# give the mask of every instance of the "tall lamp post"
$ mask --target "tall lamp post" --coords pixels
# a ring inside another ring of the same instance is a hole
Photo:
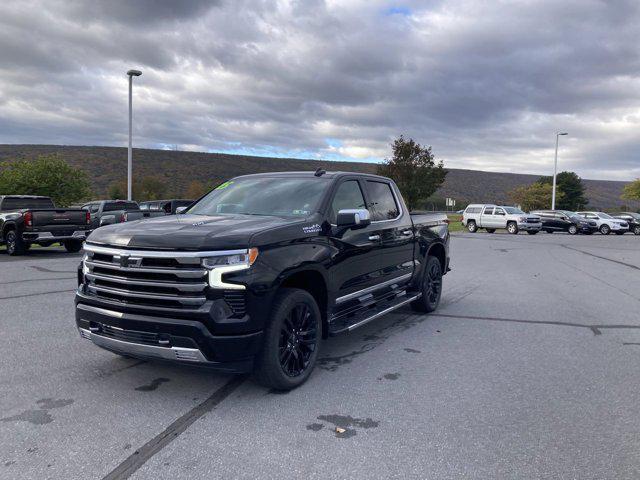
[[[556,184],[557,168],[558,148],[559,140],[559,136],[565,136],[569,134],[566,132],[560,132],[556,134],[555,156],[554,163],[553,185],[552,190],[552,204],[551,209],[555,211],[556,195]]]
[[[128,153],[127,176],[127,198],[130,202],[132,199],[132,81],[134,76],[138,76],[143,75],[141,71],[132,69],[127,72],[129,83],[128,82],[129,91],[128,89],[129,101],[129,132]]]

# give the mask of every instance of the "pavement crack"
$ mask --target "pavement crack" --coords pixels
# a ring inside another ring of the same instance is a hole
[[[75,289],[66,289],[68,290],[49,291],[43,292],[39,292],[28,294],[16,295],[12,296],[0,297],[0,300],[16,299],[29,297],[49,294],[64,293],[74,292],[77,290]]]
[[[564,248],[584,254],[590,256],[607,261],[633,269],[640,270],[640,267],[632,264],[617,260],[587,252],[567,245],[562,245]]]
[[[182,434],[197,420],[209,412],[213,410],[244,383],[247,377],[246,375],[238,375],[233,377],[222,386],[211,394],[206,400],[190,410],[173,422],[164,430],[135,451],[102,479],[105,480],[121,480],[128,479],[150,459]]]

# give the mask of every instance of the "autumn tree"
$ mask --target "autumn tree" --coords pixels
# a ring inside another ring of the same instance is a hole
[[[631,200],[640,200],[640,178],[624,186],[623,190],[623,194],[621,196],[622,199]]]
[[[392,143],[392,158],[386,160],[384,164],[378,166],[377,173],[390,178],[394,180],[400,189],[409,210],[415,209],[421,199],[425,199],[433,195],[444,182],[447,172],[444,168],[442,161],[436,162],[430,146],[423,146],[411,139],[406,140],[402,135]]]
[[[509,198],[515,203],[521,206],[523,210],[528,211],[540,209],[546,209],[550,208],[552,200],[552,184],[536,182],[530,185],[518,187],[508,193]],[[556,191],[556,204],[565,197],[562,191]]]
[[[203,183],[197,180],[193,180],[195,181],[190,182],[185,192],[184,197],[188,199],[192,199],[195,200],[199,198],[209,191],[210,189],[206,187]]]

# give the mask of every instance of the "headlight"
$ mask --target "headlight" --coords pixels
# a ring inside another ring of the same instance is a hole
[[[213,288],[243,290],[246,288],[244,285],[225,282],[222,277],[226,273],[248,269],[254,263],[257,258],[259,253],[257,248],[252,248],[245,252],[235,253],[227,255],[223,255],[207,257],[202,258],[202,265],[209,270],[209,285]]]
[[[86,262],[88,259],[88,255],[85,253],[82,258],[82,262],[81,260],[82,266],[82,271],[83,275],[90,273],[87,265]]]
[[[522,223],[526,222],[527,218],[528,217],[519,217],[518,220],[520,222],[524,222]]]

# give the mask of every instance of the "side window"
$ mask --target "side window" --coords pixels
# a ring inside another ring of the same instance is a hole
[[[495,208],[494,215],[505,215],[505,211],[501,208]]]
[[[335,224],[337,217],[338,210],[349,209],[365,209],[365,203],[364,198],[360,186],[356,180],[349,180],[340,184],[335,194],[331,205],[330,222]]]
[[[493,213],[493,207],[485,207],[483,214],[486,215],[492,215]]]
[[[372,216],[372,220],[375,221],[394,219],[399,216],[399,209],[394,197],[390,184],[382,182],[367,180],[367,188],[370,198],[373,211]]]
[[[90,213],[97,213],[99,209],[99,205],[97,204],[93,204],[91,205],[90,206]]]

